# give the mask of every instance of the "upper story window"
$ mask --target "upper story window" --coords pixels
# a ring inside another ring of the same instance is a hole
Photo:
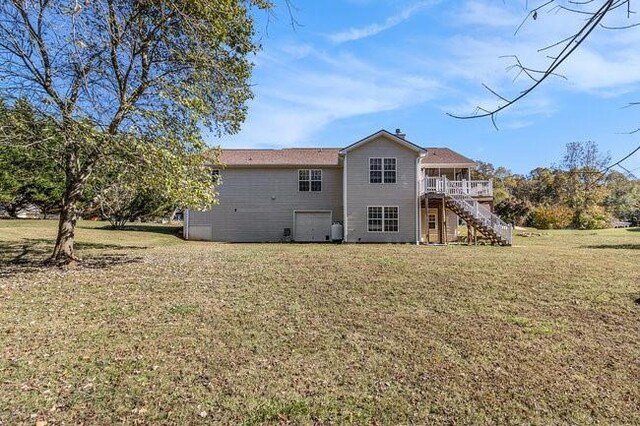
[[[369,183],[379,183],[392,184],[397,182],[397,162],[396,158],[389,158],[378,157],[369,159]]]
[[[215,184],[219,184],[221,181],[221,176],[220,169],[213,169],[210,171],[210,175],[213,183]]]
[[[322,191],[322,170],[318,169],[305,169],[299,170],[299,174],[298,181],[299,191],[308,192],[318,192]]]

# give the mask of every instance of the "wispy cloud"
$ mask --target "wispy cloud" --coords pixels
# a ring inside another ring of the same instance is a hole
[[[501,55],[516,55],[528,67],[544,70],[553,51],[537,52],[540,48],[562,39],[580,23],[583,17],[558,13],[541,15],[535,22],[528,22],[515,37],[509,26],[516,28],[526,13],[516,3],[476,0],[464,2],[455,15],[445,10],[437,10],[443,21],[438,33],[426,32],[403,43],[399,37],[381,37],[373,50],[362,49],[360,44],[346,42],[373,36],[400,24],[438,1],[420,1],[377,24],[353,28],[326,36],[327,32],[320,29],[303,37],[287,35],[257,57],[255,100],[250,104],[249,115],[239,135],[212,142],[228,147],[277,147],[345,144],[350,141],[323,140],[335,127],[368,121],[375,127],[386,118],[407,116],[424,105],[447,112],[465,114],[473,113],[477,105],[490,110],[503,103],[482,87],[482,82],[510,99],[532,83],[522,74],[516,79],[517,69],[506,70],[514,61]],[[606,96],[617,96],[640,87],[640,52],[636,47],[640,41],[640,33],[631,31],[611,32],[599,31],[558,71],[568,79],[551,78],[530,96],[499,114],[498,124],[501,129],[520,129],[532,126],[558,112],[567,93]],[[379,60],[394,55],[394,61]]]
[[[480,1],[467,1],[461,11],[456,11],[454,21],[460,25],[465,25],[493,27],[515,27],[521,22],[523,17],[516,14],[504,4],[498,5],[484,3]]]
[[[250,106],[251,113],[240,134],[220,141],[225,147],[239,147],[252,146],[277,147],[298,146],[315,142],[313,137],[332,122],[359,116],[404,108],[434,99],[440,92],[442,86],[436,79],[397,68],[389,68],[374,61],[365,61],[350,54],[328,55],[321,51],[306,51],[307,55],[302,61],[289,57],[288,52],[293,48],[288,45],[270,59],[268,72],[277,77],[256,87],[256,97]]]
[[[384,22],[371,24],[363,27],[356,27],[335,33],[328,36],[329,40],[335,43],[343,43],[362,39],[373,36],[392,28],[404,22],[412,17],[417,12],[439,2],[435,0],[428,0],[424,1],[421,1],[410,6],[395,15],[388,17]]]
[[[517,14],[522,9],[513,3],[496,8],[495,4],[484,1],[468,1],[455,21],[456,25],[476,24],[487,27],[488,31],[475,35],[466,34],[453,37],[445,41],[449,54],[444,63],[450,73],[471,82],[486,83],[503,94],[516,93],[532,83],[523,73],[518,74],[518,68],[504,69],[515,63],[514,58],[503,55],[516,55],[523,65],[531,69],[543,70],[550,64],[550,56],[557,55],[563,45],[547,50],[539,50],[566,38],[584,24],[583,15],[569,12],[547,13],[541,14],[536,22],[529,20],[516,36],[510,36],[503,27],[511,26],[515,29],[526,13]],[[551,78],[544,86],[559,83],[553,87],[608,96],[635,90],[640,83],[640,52],[637,48],[640,37],[636,31],[622,31],[614,32],[598,29],[589,38],[556,72],[567,79]],[[621,25],[619,21],[611,20],[616,24]],[[612,18],[621,18],[615,14]]]
[[[517,108],[505,110],[498,115],[499,127],[512,128],[522,128],[532,124],[535,120],[531,117],[549,116],[557,112],[557,106],[552,99],[544,95],[537,93],[533,93],[530,97],[523,99]],[[465,98],[464,101],[456,105],[443,106],[443,110],[458,115],[473,115],[484,110],[492,110],[504,104],[505,102],[493,96],[490,96]]]

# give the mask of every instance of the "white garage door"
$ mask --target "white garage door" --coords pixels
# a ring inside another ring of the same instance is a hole
[[[300,242],[320,242],[329,241],[332,222],[332,215],[331,211],[324,212],[296,211],[294,217],[294,240]]]

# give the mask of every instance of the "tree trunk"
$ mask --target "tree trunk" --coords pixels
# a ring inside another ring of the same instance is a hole
[[[17,213],[19,209],[16,205],[12,204],[9,204],[5,206],[5,209],[10,217],[15,219],[16,217],[17,219]]]
[[[57,238],[55,247],[52,255],[50,261],[59,264],[65,264],[79,260],[74,254],[74,244],[75,230],[77,218],[71,206],[65,205],[62,210],[59,221]]]
[[[58,228],[58,231],[55,248],[48,262],[59,265],[64,265],[80,261],[78,257],[75,256],[74,249],[75,229],[80,212],[80,205],[86,177],[80,176],[76,176],[68,171],[67,174],[67,183],[61,209]]]
[[[179,207],[175,207],[170,215],[169,222],[172,223],[175,221],[175,218],[179,210]]]

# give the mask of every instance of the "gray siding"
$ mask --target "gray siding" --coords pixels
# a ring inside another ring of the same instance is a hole
[[[416,237],[416,161],[418,153],[395,142],[384,136],[360,146],[347,153],[347,242],[416,242]],[[374,233],[367,231],[367,206],[399,206],[399,232],[395,233],[388,232]],[[393,157],[397,159],[397,184],[369,184],[369,157]]]
[[[284,227],[293,229],[293,211],[298,210],[333,210],[333,221],[342,220],[342,169],[313,167],[323,169],[322,192],[298,192],[298,168],[233,168],[221,171],[222,184],[218,189],[220,203],[210,210],[205,212],[189,211],[189,230],[196,230],[200,239],[210,239],[214,241],[247,242],[278,241],[282,239]],[[202,228],[211,225],[210,238],[202,237]]]

